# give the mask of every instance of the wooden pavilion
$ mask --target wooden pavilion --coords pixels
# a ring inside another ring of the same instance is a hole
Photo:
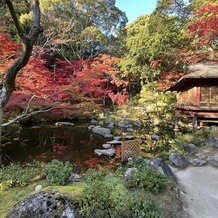
[[[218,64],[200,63],[202,64],[196,64],[189,67],[191,73],[186,75],[179,79],[177,83],[170,87],[168,90],[177,92],[177,109],[181,112],[187,114],[192,117],[199,121],[206,122],[218,122]]]

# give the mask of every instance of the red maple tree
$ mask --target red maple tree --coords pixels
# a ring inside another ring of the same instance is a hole
[[[40,47],[35,47],[32,55],[28,63],[17,76],[16,83],[16,89],[7,105],[7,110],[10,111],[15,109],[21,111],[25,108],[32,95],[39,96],[31,104],[31,110],[35,110],[44,107],[49,107],[53,108],[52,113],[61,118],[67,118],[74,114],[87,111],[92,111],[102,106],[104,100],[113,96],[117,98],[112,100],[119,105],[123,103],[127,98],[127,93],[125,90],[127,83],[120,78],[120,72],[116,66],[119,59],[108,55],[103,54],[91,59],[83,60],[75,60],[71,62],[63,60],[57,60],[52,68],[49,65],[45,54],[50,52]],[[0,69],[2,73],[12,61],[13,62],[22,45],[14,42],[5,30],[5,34],[1,34],[0,41],[5,45],[0,48],[0,56],[1,58]]]

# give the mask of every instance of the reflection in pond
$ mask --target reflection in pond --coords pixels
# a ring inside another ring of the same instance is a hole
[[[105,162],[105,158],[99,158],[94,155],[94,149],[98,148],[102,148],[102,144],[106,141],[104,139],[93,134],[87,129],[88,123],[78,123],[73,126],[65,126],[57,127],[54,125],[43,125],[36,127],[24,127],[24,128],[19,137],[14,139],[11,145],[4,146],[5,163],[14,162],[18,162],[25,163],[35,161],[33,160],[47,162],[53,159],[58,159],[64,161],[68,161],[72,162],[77,169],[87,169],[91,165]]]

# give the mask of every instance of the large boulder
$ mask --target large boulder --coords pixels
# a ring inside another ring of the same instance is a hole
[[[172,163],[177,167],[180,168],[184,168],[188,167],[189,162],[188,164],[188,162],[181,154],[177,153],[173,153],[171,154],[170,154],[169,158]]]
[[[160,173],[165,175],[175,180],[176,180],[176,176],[175,175],[171,169],[165,162],[162,158],[154,158],[153,160],[149,161],[149,163],[154,169]]]
[[[76,209],[69,198],[58,192],[43,192],[32,195],[27,197],[21,202],[14,206],[14,208],[10,211],[6,217],[7,218],[19,218],[23,217],[28,218],[36,217],[45,218],[53,218],[57,217],[64,218],[75,218],[79,217]]]
[[[108,128],[101,127],[97,126],[98,127],[94,127],[92,130],[92,132],[93,132],[97,134],[104,136],[111,134],[111,130]]]
[[[95,154],[97,154],[99,156],[103,156],[114,157],[116,153],[115,149],[96,149],[94,150]]]
[[[206,146],[208,146],[218,148],[218,137],[214,137],[213,136],[206,138],[205,142]]]
[[[197,150],[197,146],[191,143],[187,144],[184,148],[186,153],[191,153],[196,151]]]

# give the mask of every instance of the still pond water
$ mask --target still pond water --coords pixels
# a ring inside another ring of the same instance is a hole
[[[95,156],[94,151],[96,149],[102,149],[102,144],[106,142],[106,140],[99,136],[94,135],[88,129],[89,123],[75,123],[75,126],[64,126],[58,127],[53,124],[48,125],[44,125],[29,127],[24,127],[19,137],[14,139],[11,145],[4,146],[4,150],[5,162],[7,163],[11,162],[15,163],[19,162],[24,163],[28,163],[34,161],[34,160],[47,162],[53,160],[51,159],[56,159],[64,161],[70,161],[74,166],[75,171],[82,171],[93,165],[98,164],[105,164],[108,160],[105,158],[100,158]]]

